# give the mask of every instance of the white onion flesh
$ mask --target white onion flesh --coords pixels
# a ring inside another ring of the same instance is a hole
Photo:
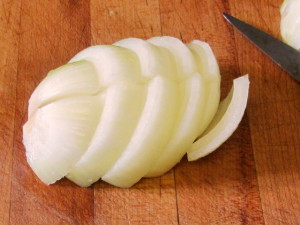
[[[197,68],[199,72],[203,78],[206,83],[206,93],[207,95],[202,123],[198,127],[198,135],[201,135],[213,118],[217,110],[219,104],[220,98],[220,81],[221,77],[220,76],[219,67],[216,59],[210,47],[207,43],[199,41],[200,40],[195,40],[187,45],[193,54],[195,58],[197,64]]]
[[[280,28],[281,32],[281,35],[284,41],[291,46],[300,51],[300,0],[285,0],[282,5],[280,10],[281,14],[281,24]]]
[[[164,149],[170,137],[170,130],[172,130],[174,126],[174,118],[176,115],[177,102],[176,104],[177,94],[177,86],[174,82],[162,77],[155,77],[149,84],[145,106],[135,131],[131,138],[130,143],[126,147],[120,157],[114,165],[102,178],[104,181],[120,187],[129,187],[138,181],[150,170],[151,166]]]
[[[28,117],[32,115],[35,110],[45,105],[60,99],[65,98],[72,96],[92,95],[98,92],[99,88],[99,84],[96,70],[90,62],[86,61],[78,61],[80,62],[71,63],[67,64],[49,72],[47,76],[38,86],[33,93],[31,97],[29,102]],[[86,76],[82,76],[83,73]]]
[[[88,186],[95,182],[105,174],[120,156],[124,148],[129,142],[137,124],[137,119],[141,115],[145,98],[145,87],[134,84],[122,82],[119,82],[109,87],[106,93],[105,100],[103,108],[103,112],[97,128],[92,140],[87,150],[83,156],[71,170],[67,177],[69,179],[81,186]]]
[[[141,65],[141,75],[149,78],[160,75],[175,80],[174,74],[176,73],[174,66],[175,63],[173,58],[170,53],[166,50],[158,47],[144,40],[136,38],[127,38],[129,39],[124,39],[113,44],[115,45],[126,48],[134,52],[137,56]]]
[[[159,176],[165,173],[169,170],[176,164],[179,162],[186,152],[186,151],[196,138],[199,133],[197,132],[199,124],[201,124],[201,119],[203,116],[205,106],[204,102],[206,101],[205,84],[202,77],[196,74],[192,76],[180,85],[180,92],[183,95],[178,99],[181,106],[175,121],[175,126],[170,140],[164,151],[160,153],[158,160],[154,163],[151,169],[146,176],[149,177],[154,177]]]
[[[131,187],[143,177],[153,177],[162,175],[175,166],[188,151],[188,160],[195,160],[213,151],[231,135],[239,123],[245,110],[248,94],[248,77],[243,77],[235,80],[232,94],[219,105],[220,91],[220,76],[218,64],[212,51],[207,42],[193,41],[187,45],[172,37],[155,37],[148,40],[130,38],[119,41],[113,45],[93,46],[83,50],[76,55],[65,65],[50,72],[33,93],[30,99],[28,120],[23,128],[23,141],[26,148],[27,159],[33,170],[44,183],[51,184],[65,176],[80,186],[87,187],[100,179],[119,187]]]
[[[162,37],[155,37],[148,39],[148,43],[149,42],[159,47],[161,47],[168,50],[173,56],[175,61],[175,63],[174,67],[177,68],[177,72],[179,77],[183,78],[188,75],[191,75],[197,72],[197,66],[194,58],[191,52],[185,44],[183,43],[178,39],[172,37],[166,36]]]
[[[47,184],[51,184],[65,176],[68,172],[81,157],[86,150],[100,118],[101,110],[101,99],[96,96],[77,96],[75,97],[62,99],[38,109],[35,112],[26,124],[23,129],[27,160],[31,167],[40,179]]]
[[[143,82],[144,80],[142,76],[140,76],[141,69],[136,54],[126,49],[117,46],[109,45],[104,45],[100,46],[92,46],[83,50],[73,57],[69,62],[74,62],[84,60],[92,62],[95,67],[97,71],[99,82],[100,87],[106,87],[111,84],[115,82],[121,81],[136,82]]]
[[[193,143],[192,147],[188,153],[188,161],[196,160],[207,155],[212,152],[216,149],[228,139],[237,128],[242,118],[247,104],[249,85],[249,80],[247,75],[241,77],[234,80],[233,86],[230,92],[226,98],[220,103],[218,110],[213,120],[207,129],[199,139],[194,143]]]

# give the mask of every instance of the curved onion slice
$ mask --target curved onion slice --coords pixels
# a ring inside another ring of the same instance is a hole
[[[173,37],[165,36],[163,37],[154,37],[147,40],[149,42],[157,46],[165,48],[171,52],[175,60],[178,73],[179,77],[184,78],[188,75],[191,75],[197,72],[197,66],[194,58],[189,48],[178,39]]]
[[[147,175],[149,177],[155,177],[163,174],[173,167],[177,163],[179,162],[196,137],[200,135],[212,120],[218,108],[220,95],[220,77],[219,68],[215,57],[211,49],[207,43],[199,41],[193,41],[187,45],[191,51],[197,64],[198,76],[198,81],[195,77],[188,82],[187,83],[186,87],[181,90],[180,93],[185,93],[185,99],[181,109],[184,111],[179,118],[179,123],[177,133],[172,137],[171,141],[167,147],[167,149],[160,157],[151,170]],[[195,85],[200,83],[202,85]]]
[[[176,101],[177,97],[177,85],[173,82],[163,77],[157,76],[149,84],[147,97],[144,109],[135,131],[128,145],[120,157],[110,170],[102,177],[102,180],[114,185],[121,187],[129,187],[140,180],[150,169],[154,161],[158,158],[161,153],[159,150],[165,147],[170,138],[170,133],[169,131],[173,129],[177,105]]]
[[[182,95],[180,101],[180,107],[176,121],[176,125],[172,136],[171,137],[170,141],[166,147],[165,146],[166,150],[162,152],[157,161],[152,167],[152,169],[147,173],[146,177],[152,177],[159,176],[165,173],[181,160],[181,159],[199,134],[198,131],[198,127],[201,123],[201,120],[204,112],[206,96],[205,89],[205,84],[202,77],[197,74],[192,76],[188,79],[183,82],[180,86],[180,91],[179,91]]]
[[[160,48],[144,40],[136,38],[128,38],[117,42],[114,45],[123,47],[129,49],[135,53],[139,59],[141,66],[142,75],[146,77],[152,77],[160,75],[175,80],[176,76],[175,66],[175,62],[173,58],[169,52],[165,48]]]
[[[69,63],[49,72],[47,76],[38,86],[34,91],[30,98],[29,102],[28,117],[30,117],[36,110],[38,108],[55,101],[64,98],[74,96],[92,95],[96,93],[99,89],[99,83],[96,71],[94,67],[91,62],[85,61],[80,61],[73,63]],[[83,73],[86,76],[82,76]]]
[[[210,47],[207,43],[199,41],[193,41],[187,45],[192,52],[196,60],[198,68],[199,73],[203,76],[204,80],[206,83],[206,94],[207,96],[205,104],[204,114],[202,118],[201,123],[198,128],[198,134],[200,136],[207,127],[213,118],[218,108],[219,103],[220,99],[220,76],[219,67],[216,59]]]
[[[97,71],[98,76],[101,87],[106,87],[114,82],[120,81],[137,82],[144,82],[143,76],[140,76],[140,66],[139,61],[135,53],[124,48],[116,46],[110,45],[101,45],[99,46],[93,46],[85,49],[80,52],[73,57],[70,62],[85,60],[89,61],[93,63]]]
[[[233,87],[227,97],[221,102],[217,112],[213,120],[207,129],[203,134],[197,141],[193,143],[192,147],[188,153],[188,160],[191,161],[196,160],[207,155],[212,152],[228,139],[236,129],[242,118],[247,104],[249,84],[248,74],[241,77],[234,80]]]
[[[77,97],[68,98],[51,103],[37,110],[29,119],[23,128],[24,140],[24,144],[26,148],[26,152],[27,160],[33,170],[42,181],[47,184],[51,184],[65,176],[86,150],[97,125],[102,109],[102,98],[95,96],[84,96],[86,97],[76,96]]]
[[[280,10],[281,14],[281,25],[280,27],[281,31],[281,35],[284,41],[290,45],[298,50],[300,50],[300,0],[285,0],[282,5]]]
[[[118,82],[107,88],[104,105],[103,112],[96,131],[92,140],[86,152],[71,170],[67,177],[69,179],[81,186],[88,186],[95,182],[106,173],[119,157],[122,153],[129,141],[136,126],[144,104],[145,98],[144,96],[145,88],[142,86],[134,84],[122,82]]]

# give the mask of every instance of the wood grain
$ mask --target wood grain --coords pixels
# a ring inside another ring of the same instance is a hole
[[[244,119],[237,132],[231,138],[231,142],[223,146],[214,154],[196,162],[190,163],[185,161],[176,167],[175,172],[176,189],[178,204],[179,223],[186,224],[262,224],[263,222],[261,205],[251,143],[248,119],[246,114]],[[169,35],[176,36],[187,42],[196,38],[208,41],[212,47],[216,46],[222,46],[222,49],[214,48],[217,57],[223,72],[223,94],[231,87],[233,78],[239,75],[238,68],[234,69],[227,67],[237,63],[236,50],[233,42],[227,40],[233,37],[231,29],[220,15],[221,12],[226,11],[229,5],[221,1],[216,4],[210,1],[204,2],[200,5],[195,1],[176,1],[172,5],[166,0],[162,2],[163,9],[162,13],[163,35]],[[219,13],[204,13],[209,9],[216,9]],[[193,12],[188,10],[193,8],[197,8]],[[187,21],[193,21],[188,24]]]
[[[297,152],[300,148],[300,133],[298,132],[300,127],[299,111],[300,101],[300,91],[299,84],[295,82],[273,63],[260,52],[246,41],[237,33],[235,33],[237,46],[243,46],[243,48],[238,48],[239,65],[242,72],[247,72],[251,74],[251,92],[248,110],[252,143],[255,159],[261,199],[265,222],[267,224],[300,224],[300,219],[299,215],[300,210],[299,173],[299,166],[300,158]],[[278,8],[282,1],[263,0],[256,4],[249,2],[232,2],[231,7],[232,13],[244,20],[246,20],[279,38],[279,15]],[[247,14],[241,13],[242,9],[247,9]]]
[[[0,62],[0,179],[0,225],[47,224],[98,224],[206,224],[300,224],[300,154],[300,117],[300,86],[237,32],[223,19],[222,12],[227,12],[258,27],[279,38],[279,8],[282,0],[200,0],[65,0],[40,1],[34,0],[0,0],[0,47],[2,55]],[[246,113],[239,127],[232,137],[215,152],[208,156],[195,162],[189,162],[184,158],[180,164],[162,177],[151,179],[144,179],[130,189],[119,189],[101,181],[89,188],[81,188],[64,179],[51,186],[46,186],[39,181],[27,164],[22,139],[22,127],[27,118],[27,104],[29,96],[48,71],[65,63],[78,51],[90,45],[109,44],[126,37],[148,38],[161,35],[170,35],[180,38],[185,42],[197,39],[207,41],[212,47],[218,59],[222,75],[222,97],[231,88],[232,79],[249,72],[251,84],[249,101]]]
[[[13,155],[15,120],[16,95],[17,81],[18,53],[18,36],[20,16],[20,3],[17,1],[11,1],[9,2],[3,2],[0,5],[0,47],[2,56],[0,59],[0,132],[0,144],[1,148],[0,161],[0,172],[1,176],[0,195],[0,217],[3,224],[9,224],[10,195],[11,189],[11,178]]]
[[[93,224],[93,190],[79,188],[65,180],[49,187],[40,183],[27,164],[22,143],[22,126],[26,120],[27,104],[28,99],[31,93],[36,86],[43,78],[49,70],[63,64],[82,48],[90,45],[89,6],[82,1],[42,1],[23,0],[21,8],[21,24],[19,37],[18,72],[16,110],[13,164],[10,206],[10,224],[34,224],[38,225],[47,224]]]
[[[100,182],[94,186],[95,206],[95,211],[94,220],[96,224],[177,224],[176,195],[174,187],[174,174],[171,172],[166,175],[159,178],[142,180],[141,182],[130,189],[124,189],[116,188],[102,182]],[[136,0],[110,1],[104,1],[104,5],[95,0],[91,0],[91,26],[92,44],[110,44],[125,37],[131,37],[146,38],[161,35],[160,22],[159,1],[140,1]],[[106,21],[105,23],[100,21]]]

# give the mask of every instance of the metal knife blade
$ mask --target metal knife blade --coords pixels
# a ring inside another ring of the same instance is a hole
[[[225,13],[222,14],[226,19],[229,22],[261,50],[266,54],[275,62],[297,81],[300,82],[300,52],[279,40],[260,30],[232,16]]]

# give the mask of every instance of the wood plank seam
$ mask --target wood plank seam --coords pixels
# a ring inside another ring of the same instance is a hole
[[[177,191],[176,180],[175,174],[176,168],[171,169],[173,170],[172,173],[173,173],[174,185],[175,193],[176,205],[177,217],[177,221],[178,225],[180,225],[180,220],[179,211],[178,202],[178,198],[177,194],[178,195]]]

